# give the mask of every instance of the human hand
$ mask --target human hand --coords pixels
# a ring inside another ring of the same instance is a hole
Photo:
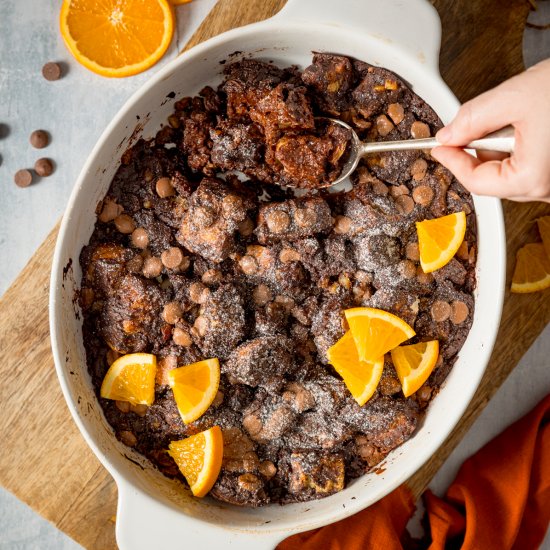
[[[480,195],[489,195],[519,201],[540,200],[550,202],[550,58],[464,104],[452,122],[437,133],[436,138],[444,145],[433,149],[432,156],[451,171],[470,192]],[[515,152],[510,156],[494,153],[480,152],[477,159],[458,147],[508,125],[515,127]]]

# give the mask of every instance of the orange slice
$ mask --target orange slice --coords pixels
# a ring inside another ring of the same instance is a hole
[[[193,0],[169,0],[169,1],[172,5],[177,6],[189,3]]]
[[[391,351],[391,357],[403,390],[404,396],[408,397],[417,391],[426,381],[435,367],[439,354],[439,344],[437,340],[424,342],[406,346],[401,346],[396,348]]]
[[[123,77],[140,73],[155,64],[165,53],[172,39],[174,28],[174,20],[173,9],[167,0],[64,0],[60,14],[60,30],[66,45],[77,61],[95,73],[109,77]]]
[[[347,331],[345,335],[332,346],[327,352],[328,359],[338,373],[342,377],[345,384],[354,398],[360,406],[364,405],[373,395],[379,383],[382,373],[384,365],[384,356],[380,357],[377,361],[372,362],[360,361],[356,346],[351,331]]]
[[[200,418],[209,407],[217,394],[220,378],[220,368],[218,359],[212,358],[171,370],[167,374],[168,382],[173,392],[176,403],[182,419],[186,425]]]
[[[356,345],[359,359],[363,361],[372,362],[377,361],[392,349],[415,335],[414,330],[405,321],[390,313],[379,309],[364,307],[347,309],[344,312]]]
[[[134,353],[121,356],[110,367],[105,376],[101,386],[100,393],[101,397],[114,400],[130,402],[135,405],[140,404],[150,406],[154,402],[155,396],[155,378],[157,365],[155,356],[151,354],[141,353]]]
[[[217,425],[207,430],[189,437],[183,440],[170,442],[169,453],[175,461],[188,483],[194,496],[203,497],[208,493],[216,481],[221,468],[223,455],[223,440],[222,431]]]
[[[524,246],[518,251],[516,259],[516,264],[512,280],[511,291],[514,293],[529,293],[539,291],[550,288],[550,260],[545,251],[543,243],[532,243]]]
[[[537,223],[538,227],[543,243],[547,257],[550,258],[550,216],[545,216],[537,219]]]
[[[429,273],[441,268],[447,264],[454,256],[463,242],[466,230],[466,216],[464,212],[460,212],[441,217],[416,223],[418,238],[420,257],[420,263],[422,268],[425,273]]]

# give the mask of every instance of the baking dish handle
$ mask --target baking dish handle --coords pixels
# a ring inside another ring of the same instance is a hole
[[[420,60],[439,74],[439,55],[441,36],[441,23],[436,9],[426,0],[341,0],[337,2],[325,0],[288,0],[283,8],[274,18],[310,23],[323,23],[331,25],[350,27],[369,34],[390,43],[394,43],[416,56]]]
[[[118,500],[116,523],[116,539],[119,550],[149,550],[159,548],[174,548],[174,550],[186,550],[220,548],[233,548],[241,550],[274,550],[280,541],[293,533],[269,532],[248,533],[241,531],[221,528],[213,523],[207,523],[187,516],[179,510],[162,504],[135,487],[127,480],[117,476]],[[202,502],[196,505],[203,506]]]

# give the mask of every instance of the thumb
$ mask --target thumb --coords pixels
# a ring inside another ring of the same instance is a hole
[[[521,111],[524,107],[523,101],[519,96],[518,88],[514,78],[465,103],[459,110],[453,121],[436,134],[437,140],[442,144],[449,146],[463,146],[471,141],[482,137],[493,131],[500,129],[509,124],[513,124],[521,119]]]

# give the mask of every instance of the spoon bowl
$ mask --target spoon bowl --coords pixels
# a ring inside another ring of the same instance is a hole
[[[347,178],[354,172],[362,158],[368,154],[404,150],[418,150],[431,149],[441,145],[435,137],[430,138],[373,142],[362,142],[353,128],[346,123],[338,119],[327,117],[317,117],[320,119],[328,121],[333,124],[337,124],[347,129],[352,134],[348,147],[349,152],[347,160],[343,166],[338,178],[322,187],[331,187],[337,185]],[[514,128],[510,125],[480,139],[473,141],[461,148],[468,149],[513,153],[515,145]]]

